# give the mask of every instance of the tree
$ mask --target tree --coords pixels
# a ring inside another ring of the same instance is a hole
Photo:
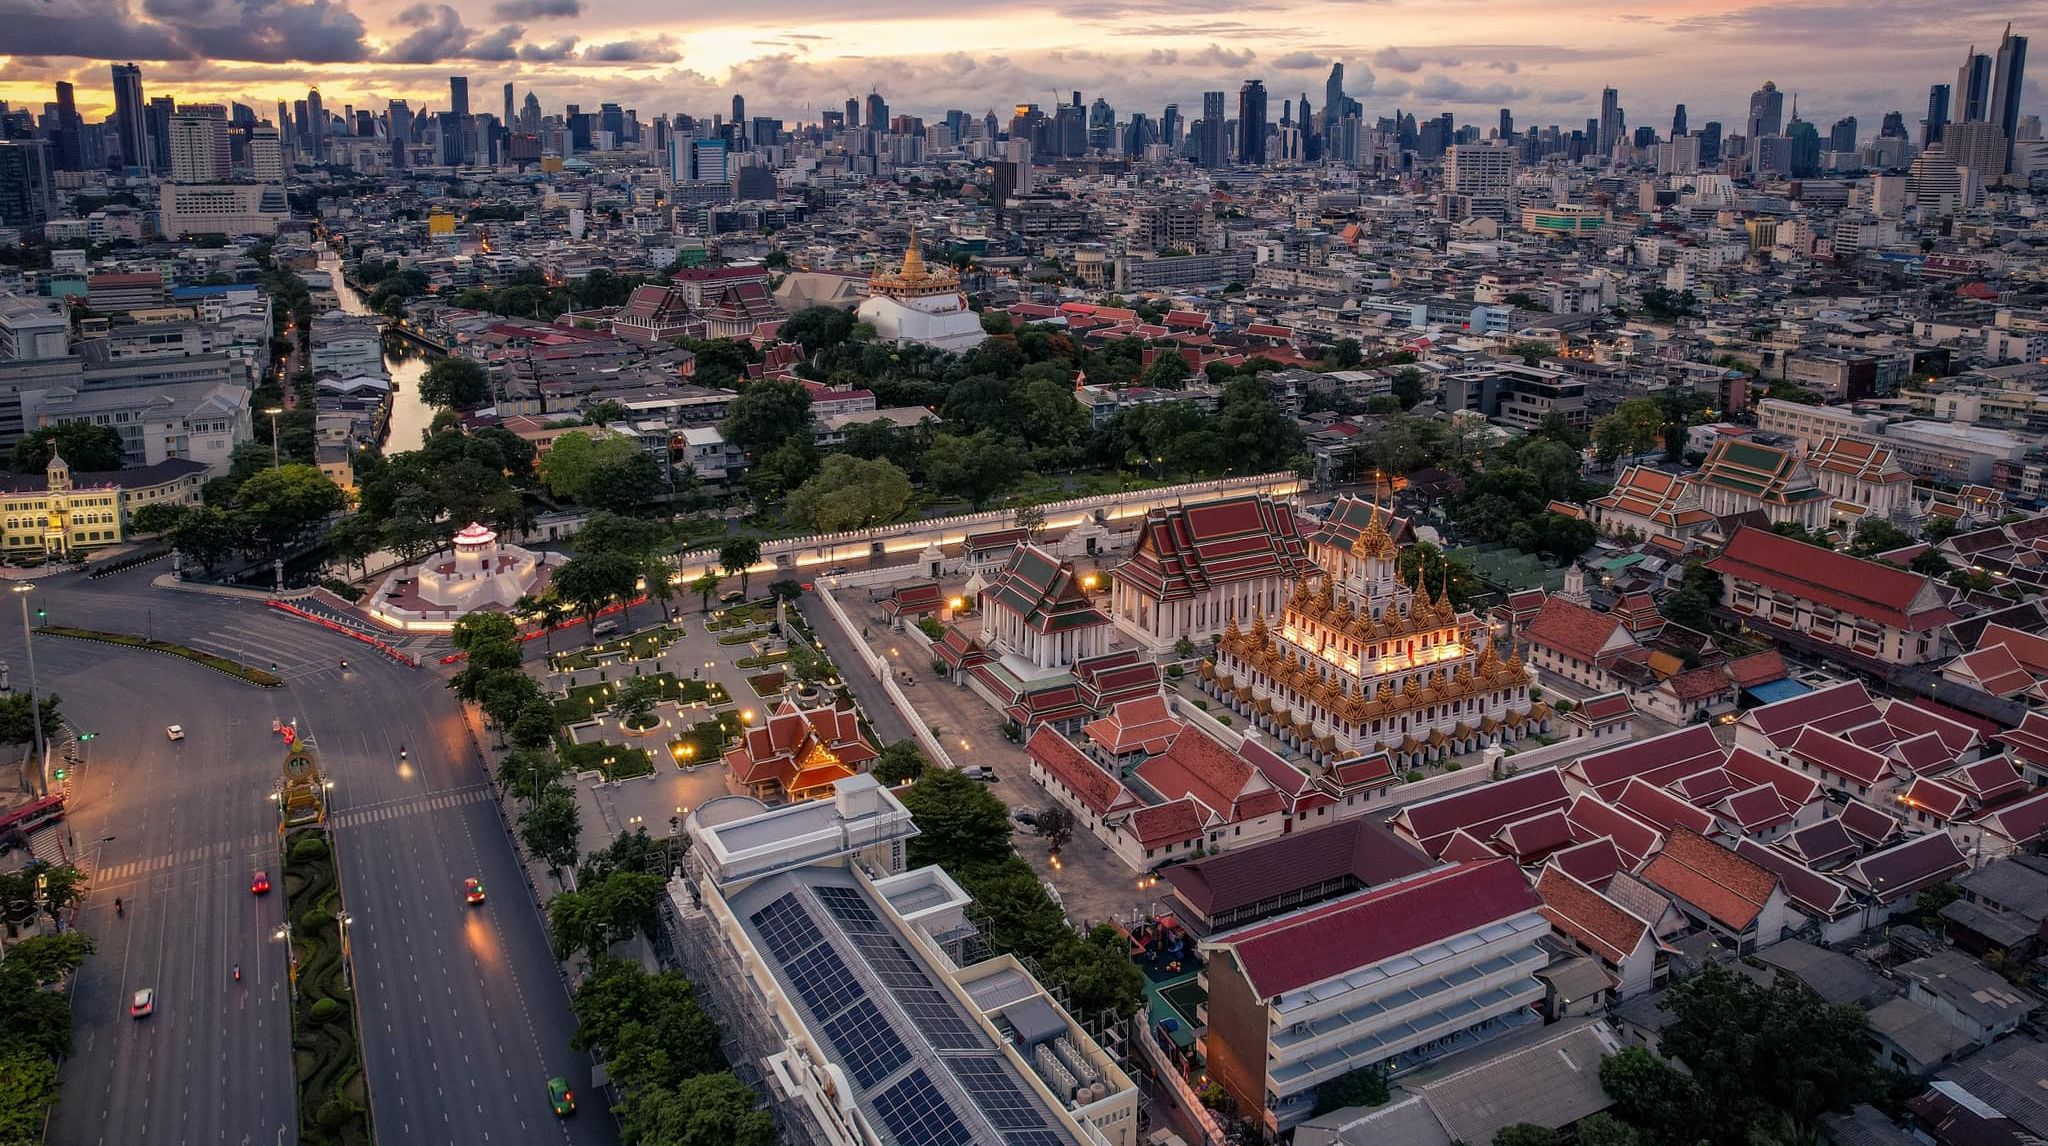
[[[758,456],[742,481],[758,501],[769,502],[800,486],[819,470],[820,455],[807,435],[798,434],[792,436],[765,454]]]
[[[982,430],[968,437],[942,433],[935,436],[925,455],[926,482],[938,492],[967,499],[977,510],[1017,481],[1029,468],[1025,456],[989,430]]]
[[[1084,937],[1068,931],[1040,962],[1046,981],[1064,989],[1069,1010],[1089,1017],[1108,1010],[1120,1018],[1136,1013],[1143,1001],[1144,974],[1129,956],[1129,939],[1109,924],[1099,924]]]
[[[1634,1127],[1605,1112],[1601,1112],[1589,1116],[1575,1124],[1574,1130],[1576,1146],[1644,1146],[1644,1136]]]
[[[594,622],[597,613],[612,601],[630,599],[639,578],[639,565],[629,557],[614,553],[597,552],[577,555],[556,569],[551,580],[552,590],[577,608],[587,623]]]
[[[1868,557],[1912,544],[1912,538],[1902,530],[1885,519],[1877,517],[1866,517],[1857,526],[1849,552],[1860,557]]]
[[[580,837],[580,813],[575,798],[567,789],[557,786],[546,790],[520,818],[521,838],[527,847],[557,871],[572,864],[577,857]]]
[[[802,346],[809,355],[845,342],[851,335],[855,320],[852,312],[835,307],[811,306],[799,311],[781,324],[779,335],[782,339]]]
[[[18,440],[13,449],[12,462],[15,472],[40,475],[45,471],[53,454],[61,456],[73,473],[107,472],[120,469],[123,461],[123,440],[115,428],[84,422],[67,422],[52,426],[45,426]]]
[[[1386,1077],[1375,1065],[1355,1069],[1316,1088],[1312,1117],[1354,1107],[1372,1107],[1385,1104],[1391,1097]]]
[[[759,1094],[728,1071],[691,1077],[674,1088],[657,1088],[635,1096],[623,1116],[622,1135],[626,1141],[648,1146],[774,1146],[777,1131],[772,1116],[759,1108]]]
[[[46,738],[54,735],[62,723],[61,699],[57,693],[44,693],[33,710],[27,692],[10,692],[0,695],[0,744],[31,744],[35,735],[35,714],[39,709],[42,729]]]
[[[23,872],[35,882],[41,899],[41,907],[55,925],[59,923],[63,912],[73,905],[81,895],[85,882],[83,874],[75,867],[68,864],[53,864],[40,859],[23,866]]]
[[[619,686],[612,704],[612,710],[624,725],[630,728],[643,728],[651,726],[653,709],[662,700],[663,688],[661,680],[653,676],[641,675],[632,678]]]
[[[599,957],[573,993],[570,1005],[578,1023],[570,1045],[579,1050],[597,1052],[612,1065],[611,1075],[632,1089],[665,1086],[723,1067],[719,1031],[697,1000],[693,984],[679,972],[647,973],[635,962]]]
[[[1961,529],[1960,519],[1936,515],[1931,517],[1922,528],[1922,538],[1931,545],[1937,545],[1951,537]]]
[[[956,876],[979,865],[997,864],[1011,853],[1009,841],[1010,827],[1008,808],[984,785],[952,769],[929,770],[900,796],[921,833],[909,842],[911,867],[937,863]]]
[[[1178,347],[1160,349],[1141,373],[1139,381],[1142,386],[1158,389],[1180,389],[1186,385],[1191,373],[1189,365],[1178,349]]]
[[[192,509],[188,506],[165,502],[153,502],[139,507],[129,515],[127,532],[130,536],[166,533],[175,528]]]
[[[577,870],[579,886],[595,884],[617,871],[628,871],[654,875],[664,875],[668,868],[669,848],[667,842],[650,836],[642,825],[629,833],[621,834],[608,846],[584,857]]]
[[[622,439],[614,439],[630,449],[603,448],[586,481],[579,501],[594,507],[625,513],[641,510],[661,496],[665,483],[661,465],[654,456]]]
[[[1411,409],[1423,400],[1424,394],[1424,376],[1418,368],[1411,366],[1406,366],[1397,370],[1392,380],[1392,396],[1398,400],[1403,410]]]
[[[729,576],[737,574],[741,579],[741,593],[745,594],[751,567],[761,560],[761,547],[758,539],[749,537],[736,537],[722,543],[719,550],[720,568]]]
[[[1558,1146],[1561,1140],[1557,1131],[1549,1127],[1531,1123],[1520,1123],[1502,1127],[1492,1138],[1493,1146]]]
[[[488,373],[482,365],[467,358],[443,357],[430,364],[419,382],[419,398],[428,405],[441,408],[472,409],[488,402],[492,393]]]
[[[1707,1116],[1693,1125],[1715,1127],[1722,1142],[1743,1142],[1743,1128],[1790,1121],[1801,1141],[1811,1140],[1821,1116],[1874,1098],[1881,1082],[1870,1050],[1866,1013],[1855,1005],[1830,1004],[1791,976],[1778,976],[1769,987],[1719,965],[1709,965],[1701,974],[1676,986],[1666,1004],[1675,1018],[1661,1039],[1664,1052],[1688,1064],[1703,1098]]]
[[[1035,814],[1035,832],[1047,841],[1049,853],[1058,853],[1072,837],[1075,827],[1075,821],[1071,812],[1062,804],[1048,804]]]
[[[1216,431],[1222,440],[1226,472],[1253,473],[1286,468],[1303,447],[1303,436],[1297,424],[1279,409],[1264,383],[1252,378],[1239,378],[1227,387],[1219,406]]]
[[[342,517],[329,526],[324,537],[325,543],[335,559],[341,562],[345,569],[366,569],[367,560],[382,547],[384,531],[380,523],[365,515],[359,513]]]
[[[885,459],[865,459],[846,454],[835,454],[826,458],[819,472],[788,495],[786,507],[792,518],[820,532],[837,532],[868,527],[893,519],[908,505],[912,490],[908,477],[899,467]]]
[[[295,463],[255,473],[234,494],[233,515],[248,531],[251,539],[276,554],[302,537],[308,530],[342,509],[346,499],[340,488],[315,466]]]
[[[602,428],[614,422],[625,421],[630,413],[623,404],[615,400],[607,399],[593,404],[582,411],[586,423]]]
[[[1647,397],[1625,399],[1613,412],[1596,421],[1592,434],[1597,459],[1609,465],[1620,457],[1646,453],[1654,446],[1665,423],[1664,411],[1656,400]]]
[[[708,613],[711,596],[717,592],[720,584],[720,578],[716,572],[708,571],[689,582],[689,590],[700,595],[700,611]]]
[[[1348,338],[1340,338],[1325,349],[1322,364],[1326,370],[1335,371],[1351,370],[1357,368],[1364,361],[1360,345],[1356,339]]]
[[[1679,587],[1660,604],[1659,609],[1668,622],[1699,632],[1707,632],[1711,625],[1711,610],[1721,604],[1722,586],[1720,575],[1697,561],[1688,564],[1682,574]]]
[[[809,435],[811,398],[808,390],[798,382],[783,380],[765,380],[749,384],[731,401],[723,428],[725,438],[757,456],[799,434]]]
[[[919,779],[928,765],[922,753],[912,741],[900,741],[883,748],[872,767],[872,774],[879,783],[892,787]]]
[[[537,751],[546,748],[553,740],[556,726],[551,703],[544,698],[535,704],[529,704],[518,712],[506,730],[506,737],[516,749]]]
[[[37,1055],[24,1043],[0,1052],[0,1143],[29,1143],[41,1141],[46,1108],[58,1097],[57,1068],[54,1058]],[[53,996],[54,1001],[61,1005],[62,998]],[[65,1018],[69,1022],[68,1005]]]
[[[530,811],[547,793],[555,789],[565,770],[564,766],[554,753],[545,750],[546,740],[541,745],[530,747],[519,745],[501,761],[496,774],[498,782],[505,790],[516,794]],[[550,711],[548,717],[550,740],[554,721]],[[526,720],[526,714],[522,714],[520,721]]]
[[[1613,1110],[1618,1117],[1641,1130],[1650,1140],[1663,1146],[1685,1146],[1698,1140],[1697,1131],[1704,1115],[1702,1094],[1693,1078],[1676,1070],[1642,1047],[1630,1047],[1602,1058],[1599,1070],[1601,1086],[1614,1101]]]

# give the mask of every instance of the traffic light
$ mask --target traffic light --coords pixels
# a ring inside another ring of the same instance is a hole
[[[77,738],[79,742],[89,742],[97,737],[97,732],[86,732],[78,735]]]
[[[68,774],[68,769],[60,767],[55,770],[55,778],[60,782],[66,781]]]
[[[46,619],[47,615],[47,610],[40,607],[36,611],[37,620],[40,622]]]

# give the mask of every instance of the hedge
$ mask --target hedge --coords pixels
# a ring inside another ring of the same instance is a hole
[[[130,634],[57,626],[45,626],[35,629],[37,633],[111,644],[180,657],[249,683],[268,688],[280,687],[284,681],[272,673],[186,646]]]

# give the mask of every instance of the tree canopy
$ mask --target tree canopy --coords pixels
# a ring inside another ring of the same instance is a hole
[[[61,455],[73,473],[103,472],[121,469],[123,461],[123,443],[120,434],[113,427],[81,422],[67,422],[37,429],[18,440],[13,447],[12,466],[16,472],[41,475],[54,454]]]
[[[488,372],[481,364],[466,358],[449,356],[436,359],[425,370],[419,383],[419,397],[427,404],[439,408],[470,409],[487,404],[492,394]]]
[[[864,528],[892,520],[907,507],[912,491],[908,476],[892,462],[884,459],[867,459],[845,454],[834,454],[826,458],[818,473],[789,494],[785,507],[792,519],[822,533]]]

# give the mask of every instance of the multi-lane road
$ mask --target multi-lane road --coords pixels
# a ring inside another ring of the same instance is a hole
[[[245,601],[152,589],[153,567],[90,583],[70,574],[42,582],[33,597],[54,623],[153,634],[261,665],[275,663],[287,686],[262,690],[175,659],[53,637],[36,641],[40,687],[59,693],[73,727],[98,733],[75,780],[69,827],[94,888],[78,923],[99,943],[76,984],[77,1041],[49,1138],[64,1145],[294,1142],[297,1137],[284,945],[271,937],[284,918],[282,888],[260,897],[249,890],[255,868],[277,872],[273,791],[284,751],[271,722],[297,720],[329,775],[376,1132],[381,1143],[602,1143],[616,1141],[615,1125],[588,1084],[588,1057],[570,1051],[567,995],[483,772],[440,671],[396,666],[358,643]],[[0,609],[0,649],[16,689],[28,683],[18,613]],[[547,1104],[546,1080],[568,1077],[582,1109],[558,1121]],[[156,989],[155,1015],[132,1021],[127,1000],[141,986]],[[464,904],[462,881],[481,878],[490,895],[481,907]],[[176,743],[164,731],[173,722],[187,731]]]

